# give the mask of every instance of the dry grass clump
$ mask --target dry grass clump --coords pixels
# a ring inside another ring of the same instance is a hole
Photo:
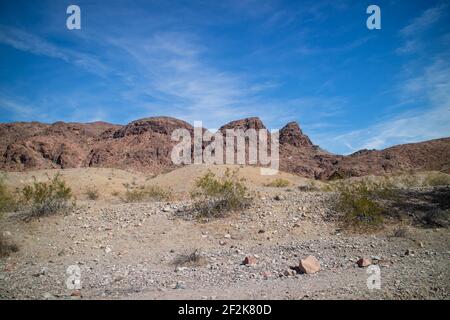
[[[251,203],[253,199],[245,183],[245,179],[237,177],[237,170],[231,171],[228,167],[224,175],[224,176],[218,178],[210,170],[203,176],[197,179],[195,185],[195,190],[191,194],[193,198],[197,199],[193,206],[193,210],[198,217],[220,217],[231,211],[241,210],[247,208]]]
[[[10,193],[6,186],[4,182],[4,178],[0,176],[0,213],[10,211],[14,211],[17,207],[17,203],[14,199],[13,195]]]
[[[199,267],[203,266],[207,264],[207,260],[196,248],[194,251],[188,254],[184,254],[177,256],[173,262],[173,264],[177,267]]]
[[[279,188],[286,187],[290,185],[290,182],[288,180],[280,178],[278,178],[264,185],[267,187],[274,187]]]
[[[89,187],[85,192],[85,194],[89,200],[97,200],[100,196],[100,194],[98,190],[94,187]]]
[[[159,186],[150,186],[146,187],[142,186],[137,188],[126,185],[127,189],[125,193],[124,201],[128,203],[137,202],[142,202],[151,200],[154,201],[168,201],[173,198],[173,194],[171,190],[163,188]]]
[[[326,185],[323,187],[322,188],[317,185],[313,180],[309,181],[304,185],[297,186],[300,191],[306,191],[304,192],[311,191],[322,191],[322,189],[329,185]],[[324,189],[323,191],[325,191]]]
[[[433,187],[436,186],[450,186],[450,175],[440,172],[434,172],[430,173],[426,176],[424,181],[424,185]]]
[[[9,240],[0,232],[0,258],[9,256],[11,253],[19,251],[19,247],[17,245],[13,243]]]

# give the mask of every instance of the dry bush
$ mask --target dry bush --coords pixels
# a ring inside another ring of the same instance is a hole
[[[23,198],[22,203],[28,210],[30,217],[36,217],[53,214],[55,213],[66,212],[70,210],[76,205],[72,193],[71,188],[66,185],[65,181],[61,179],[59,174],[56,174],[53,178],[49,178],[48,182],[39,182],[35,181],[31,184],[24,187],[22,193]]]
[[[446,228],[450,226],[450,209],[445,210],[439,209],[435,209],[433,210],[427,211],[422,218],[422,222],[423,221],[425,225],[427,225],[431,227],[441,227]]]
[[[267,187],[274,187],[279,188],[286,187],[290,185],[290,182],[288,180],[280,178],[278,178],[264,185]]]
[[[0,258],[9,256],[11,253],[16,252],[20,249],[19,248],[16,244],[12,243],[5,237],[4,237],[2,233],[0,231]]]
[[[438,172],[432,172],[434,173],[429,173],[426,177],[423,183],[427,186],[450,186],[450,175],[444,173]]]
[[[91,187],[86,190],[85,194],[89,200],[96,200],[98,199],[100,195],[98,190],[95,187]]]
[[[232,171],[228,167],[223,177],[217,178],[213,172],[209,171],[203,176],[197,179],[195,186],[196,188],[192,194],[192,197],[197,199],[193,207],[194,213],[200,217],[220,217],[229,212],[244,209],[250,205],[253,199],[245,183],[245,179],[237,177],[237,170]]]
[[[393,232],[393,237],[404,238],[406,238],[408,234],[408,228],[404,225],[400,225],[395,228]]]
[[[358,181],[348,182],[343,181],[333,185],[333,189],[339,193],[335,206],[337,211],[341,213],[340,220],[344,228],[351,229],[358,231],[367,231],[379,229],[383,224],[383,217],[386,213],[387,209],[383,207],[383,200],[390,199],[394,199],[397,195],[396,190],[387,178],[377,182],[364,179]]]
[[[112,196],[117,197],[121,194],[117,191],[113,191],[111,194]]]
[[[137,188],[132,188],[128,186],[125,195],[124,201],[129,203],[134,202],[141,202],[150,200],[157,201],[170,201],[173,197],[172,191],[169,189],[165,189],[159,186],[152,186],[146,187],[142,186]]]
[[[10,211],[14,211],[17,207],[17,203],[14,199],[13,195],[9,192],[4,182],[4,181],[3,177],[0,177],[0,213]]]
[[[300,191],[318,191],[323,189],[321,188],[319,188],[314,181],[309,181],[304,185],[297,186]],[[327,185],[326,185],[324,186],[329,186]],[[322,191],[327,191],[325,190],[324,190]]]
[[[183,254],[176,257],[173,263],[176,267],[198,267],[203,266],[207,264],[207,259],[201,255],[201,253],[196,249],[191,253],[187,254]]]
[[[383,223],[382,208],[371,197],[370,193],[365,189],[361,187],[357,187],[350,190],[342,190],[339,196],[337,207],[338,211],[342,213],[341,221],[345,227],[353,228],[361,230],[374,229],[378,228]]]

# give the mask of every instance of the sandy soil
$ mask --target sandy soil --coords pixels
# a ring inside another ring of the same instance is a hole
[[[242,167],[240,173],[258,193],[257,200],[249,209],[221,219],[204,222],[186,218],[183,214],[190,201],[182,198],[171,202],[122,203],[113,192],[124,192],[126,183],[145,185],[157,184],[172,188],[176,193],[182,195],[190,191],[194,179],[209,169],[204,166],[190,166],[154,178],[115,169],[72,169],[59,171],[79,198],[77,208],[68,214],[43,217],[25,223],[17,213],[8,214],[2,221],[1,231],[20,247],[20,251],[0,260],[0,298],[9,299],[276,299],[450,299],[450,235],[447,228],[425,228],[410,226],[402,237],[393,237],[394,224],[375,234],[361,235],[343,233],[333,221],[333,192],[301,192],[297,186],[307,183],[306,179],[284,173],[279,174],[293,184],[286,188],[271,188],[263,186],[275,177],[260,177],[258,168]],[[356,263],[360,257],[372,258],[374,264],[380,267],[381,289],[369,289],[367,268],[359,268]],[[12,190],[32,181],[32,175],[41,180],[54,170],[46,170],[29,173],[7,173],[6,180]],[[321,270],[314,274],[299,274],[290,269],[309,254],[320,260]],[[67,268],[74,265],[81,271],[82,290],[67,289]],[[201,261],[184,265],[176,262],[183,256],[196,251],[201,255]],[[98,201],[87,201],[84,192],[91,185],[102,192]],[[241,264],[246,256],[255,256],[258,262],[251,266]],[[213,167],[214,172],[224,172],[225,167]]]

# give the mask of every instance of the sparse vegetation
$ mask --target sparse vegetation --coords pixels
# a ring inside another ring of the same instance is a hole
[[[197,180],[195,185],[196,189],[192,194],[193,197],[198,199],[194,205],[194,210],[199,217],[219,217],[231,211],[243,209],[249,206],[253,198],[250,194],[245,184],[245,180],[237,177],[237,170],[233,171],[227,169],[223,177],[217,178],[213,172],[209,171]]]
[[[99,197],[99,192],[95,187],[91,187],[87,189],[85,193],[88,199],[91,200],[97,200]]]
[[[13,196],[8,190],[4,182],[4,178],[0,176],[0,213],[13,210],[17,208],[17,203],[14,199]]]
[[[271,187],[275,187],[279,188],[286,187],[290,185],[290,182],[288,180],[280,178],[278,178],[268,183],[264,186]]]
[[[317,184],[313,181],[309,181],[304,185],[297,186],[300,191],[317,191],[321,189],[316,185]]]
[[[406,226],[405,225],[401,225],[397,227],[396,227],[393,232],[393,236],[396,237],[401,238],[405,238],[408,234],[408,230]]]
[[[140,202],[149,200],[158,201],[167,201],[173,198],[171,189],[165,189],[159,186],[152,186],[146,187],[142,186],[138,187],[133,187],[127,186],[127,192],[126,190],[124,201],[129,203],[132,202]]]
[[[449,227],[450,225],[450,209],[445,210],[439,209],[435,209],[433,210],[427,211],[424,215],[422,219],[425,224],[431,227]]]
[[[341,191],[339,198],[337,207],[340,212],[343,213],[342,220],[343,224],[347,227],[353,227],[357,229],[373,229],[378,227],[383,223],[382,208],[378,205],[376,201],[372,199],[370,192],[365,188],[361,186],[358,187]]]
[[[46,182],[39,182],[35,181],[30,185],[25,186],[22,191],[24,206],[28,208],[31,217],[43,216],[66,211],[71,209],[75,204],[71,189],[71,188],[66,185],[65,181],[61,179],[60,175],[57,174]]]
[[[450,175],[444,173],[438,172],[432,172],[427,175],[423,183],[427,186],[450,186]]]
[[[358,183],[344,184],[346,183],[339,183],[334,187],[338,187],[339,195],[336,204],[337,211],[341,213],[340,219],[344,228],[353,229],[357,231],[367,231],[377,229],[382,226],[384,209],[376,200],[382,195],[389,193],[378,184],[372,185],[363,180]]]
[[[12,243],[0,232],[0,258],[9,256],[11,253],[16,252],[20,249],[19,248],[16,244]]]
[[[173,263],[176,267],[198,267],[203,266],[207,264],[207,259],[196,249],[191,253],[187,254],[183,254],[176,257]]]

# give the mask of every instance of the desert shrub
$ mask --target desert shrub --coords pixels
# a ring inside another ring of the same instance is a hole
[[[435,209],[433,210],[427,211],[422,218],[422,222],[423,221],[425,225],[427,225],[431,227],[443,227],[445,228],[450,226],[450,209],[445,210],[439,209]]]
[[[173,264],[177,267],[181,266],[184,267],[196,267],[203,266],[207,264],[207,260],[196,248],[192,253],[179,255],[174,259]]]
[[[450,186],[450,175],[444,173],[438,172],[432,172],[434,173],[429,173],[426,177],[424,181],[424,184],[428,186]]]
[[[408,235],[408,230],[406,226],[405,225],[401,225],[397,227],[396,227],[393,232],[393,237],[404,238]]]
[[[137,188],[132,188],[128,187],[125,195],[124,202],[140,202],[149,200],[158,201],[167,201],[172,199],[172,191],[169,189],[165,189],[159,186],[152,186],[146,187],[142,186]]]
[[[29,210],[30,216],[42,216],[70,210],[75,204],[72,193],[71,188],[66,185],[65,181],[61,179],[59,174],[57,174],[46,182],[39,182],[35,181],[31,184],[24,187],[22,190],[24,204]]]
[[[361,231],[365,231],[379,228],[383,222],[383,208],[375,201],[376,195],[373,190],[369,189],[367,185],[363,183],[349,185],[341,184],[338,197],[336,204],[337,211],[341,213],[340,220],[344,228],[353,229]]]
[[[0,213],[15,210],[17,207],[17,200],[16,202],[13,196],[8,190],[4,182],[4,178],[0,176]]]
[[[278,178],[268,183],[264,186],[271,187],[278,187],[276,188],[286,187],[290,185],[290,182],[288,180],[280,178]]]
[[[319,188],[314,181],[309,181],[304,185],[297,186],[300,191],[318,191],[322,189],[323,188]],[[323,191],[325,191],[324,189]]]
[[[198,200],[194,203],[194,211],[201,217],[217,217],[222,216],[228,212],[243,209],[247,207],[251,204],[253,198],[250,194],[245,184],[245,179],[237,177],[237,170],[232,171],[228,167],[223,177],[217,178],[213,172],[209,171],[203,176],[197,179],[195,185],[196,188],[192,194],[192,196]]]
[[[85,194],[89,200],[97,200],[99,197],[99,192],[96,188],[92,187],[91,187],[86,190]]]
[[[9,256],[11,253],[16,252],[19,250],[19,247],[15,244],[10,241],[0,232],[0,258]]]

